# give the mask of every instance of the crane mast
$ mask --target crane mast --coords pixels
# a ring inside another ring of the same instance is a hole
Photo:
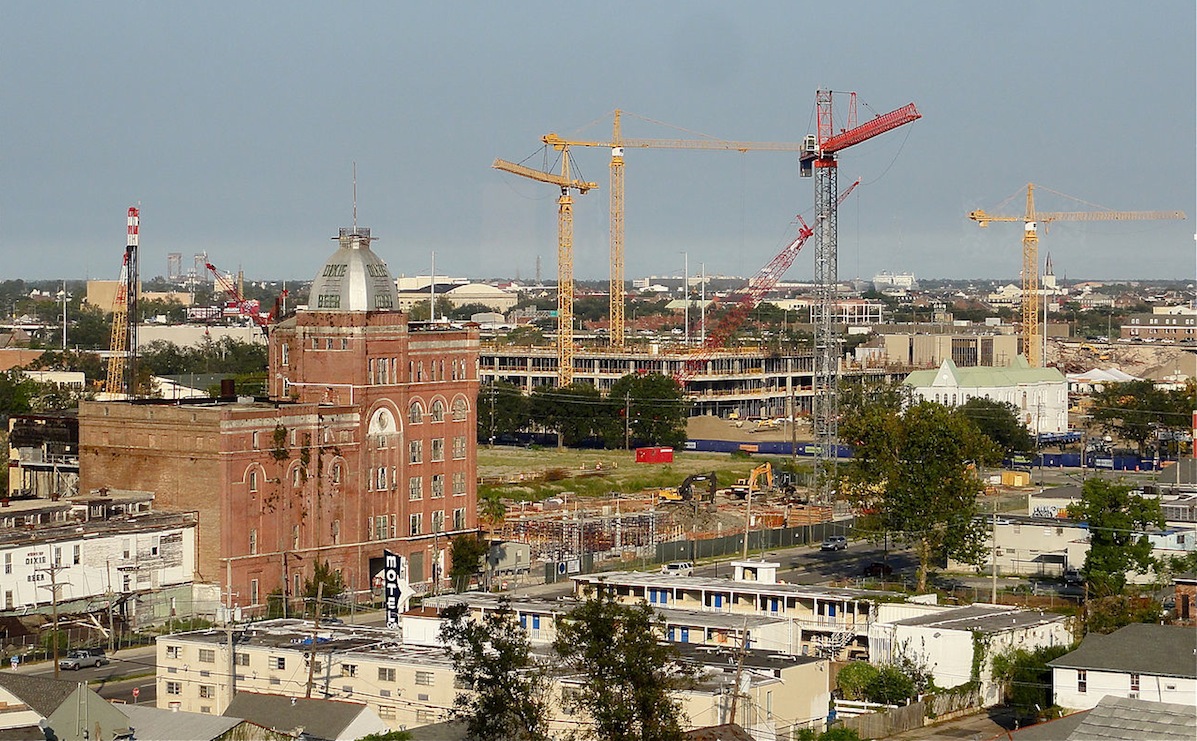
[[[1038,225],[1059,221],[1114,221],[1137,220],[1186,219],[1183,211],[1126,211],[1104,210],[1084,212],[1037,212],[1034,200],[1035,184],[1027,183],[1025,211],[1022,216],[994,215],[980,209],[970,212],[969,217],[982,228],[987,228],[991,222],[1023,222],[1020,317],[1022,351],[1030,368],[1040,367],[1045,360],[1040,353],[1043,336],[1040,335],[1041,301],[1038,253]]]
[[[597,188],[597,184],[573,179],[570,172],[568,147],[562,153],[560,175],[532,169],[522,165],[498,159],[492,163],[492,167],[540,182],[556,185],[561,189],[558,201],[558,238],[557,333],[558,387],[572,384],[574,359],[573,324],[573,202],[569,191],[577,190],[581,193]]]
[[[816,501],[829,504],[833,497],[838,461],[838,393],[840,342],[834,316],[838,300],[838,203],[836,197],[838,190],[838,152],[921,118],[913,103],[856,125],[856,95],[851,93],[846,127],[838,133],[834,132],[832,90],[821,89],[816,92],[816,134],[807,136],[804,141],[804,151],[800,158],[800,174],[805,177],[815,176],[816,250],[816,293],[819,315],[814,323],[815,351],[813,418],[816,441],[815,451]]]
[[[568,140],[554,133],[543,135],[542,143],[563,152],[570,147],[609,148],[611,152],[610,173],[610,228],[609,232],[610,250],[610,281],[609,285],[610,307],[609,344],[616,350],[624,349],[626,342],[626,286],[624,278],[625,246],[624,154],[626,149],[700,149],[743,152],[752,151],[776,151],[801,152],[802,143],[732,141],[716,139],[660,139],[623,137],[621,125],[622,111],[616,108],[613,115],[613,129],[610,141],[587,140]]]
[[[110,341],[110,350],[104,392],[114,395],[127,394],[130,398],[136,395],[137,311],[139,281],[138,270],[139,223],[139,207],[129,207],[127,213],[127,242],[113,306],[113,317]]]

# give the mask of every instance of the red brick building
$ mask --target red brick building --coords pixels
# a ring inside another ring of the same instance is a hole
[[[102,488],[153,491],[156,509],[194,511],[199,515],[198,580],[226,586],[228,602],[251,610],[264,610],[268,594],[277,589],[294,596],[319,561],[340,570],[350,590],[371,589],[385,548],[407,556],[409,582],[426,585],[446,568],[449,537],[476,529],[476,414],[478,335],[475,329],[441,323],[411,323],[395,307],[395,284],[384,262],[370,250],[368,229],[341,230],[339,248],[322,268],[311,288],[310,306],[272,327],[269,342],[269,397],[189,401],[89,402],[80,408],[80,487],[84,491]]]

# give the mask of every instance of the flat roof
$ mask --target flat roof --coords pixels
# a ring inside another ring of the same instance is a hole
[[[580,575],[572,577],[575,582],[590,584],[605,584],[621,586],[637,586],[716,591],[736,591],[763,594],[782,594],[801,597],[840,599],[870,599],[895,596],[889,591],[826,587],[778,582],[773,583],[745,581],[737,581],[730,578],[716,578],[642,572],[607,572],[599,574]]]
[[[27,545],[36,545],[108,535],[156,531],[175,528],[196,526],[198,520],[193,513],[150,512],[141,514],[109,519],[42,524],[32,529],[17,528],[0,530],[0,546]]]
[[[975,604],[960,608],[894,621],[895,625],[917,626],[950,630],[977,631],[988,633],[998,633],[1014,628],[1025,628],[1065,621],[1065,616],[1037,611],[984,604]]]

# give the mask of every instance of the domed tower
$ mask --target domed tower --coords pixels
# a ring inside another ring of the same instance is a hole
[[[341,228],[338,237],[339,248],[326,262],[311,285],[308,309],[318,311],[358,312],[363,311],[393,311],[397,304],[396,285],[385,262],[370,249],[371,236],[369,227]]]

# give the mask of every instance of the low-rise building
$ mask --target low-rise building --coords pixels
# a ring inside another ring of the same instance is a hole
[[[84,683],[7,672],[0,672],[0,739],[57,739],[61,741],[109,740],[132,739],[133,733],[126,716],[115,706],[102,698]]]
[[[0,510],[0,585],[4,610],[48,608],[52,601],[55,584],[60,607],[104,597],[110,602],[119,598],[128,605],[124,616],[143,623],[166,617],[171,608],[164,606],[162,616],[148,606],[170,597],[191,601],[197,549],[196,534],[197,519],[193,513],[164,513],[149,511],[149,496],[130,494],[119,496],[92,496],[54,501],[36,500],[17,501]],[[153,594],[157,597],[146,603],[148,614],[136,615],[139,596]]]
[[[15,415],[9,419],[8,460],[8,497],[34,497],[49,499],[70,496],[78,492],[79,470],[79,421],[75,412],[60,412],[52,414]]]
[[[837,658],[866,657],[868,649],[868,627],[874,619],[874,603],[888,594],[876,591],[788,584],[775,579],[779,563],[744,561],[732,563],[736,577],[728,579],[633,572],[614,572],[574,576],[575,592],[581,595],[588,590],[609,593],[624,603],[643,601],[660,609],[732,615],[742,620],[744,616],[765,616],[784,620],[790,633],[786,640],[788,652]],[[682,627],[688,627],[679,622],[673,639],[680,643],[707,643],[707,626],[683,636]],[[710,625],[712,631],[724,630],[716,625]],[[758,626],[762,635],[767,631]]]
[[[1130,624],[1108,635],[1089,633],[1077,649],[1047,663],[1052,670],[1054,699],[1057,705],[1072,709],[1094,708],[1103,697],[1111,696],[1187,705],[1191,708],[1197,705],[1197,633],[1191,627],[1147,624]]]
[[[937,686],[952,688],[971,681],[978,681],[980,695],[985,706],[1001,701],[1001,685],[992,678],[993,656],[1015,648],[1033,650],[1041,647],[1072,644],[1070,618],[1062,615],[1007,606],[978,603],[964,607],[951,607],[932,605],[918,606],[923,614],[909,615],[910,605],[890,618],[884,605],[879,610],[879,618],[869,629],[869,660],[873,663],[893,663],[905,658],[929,669]]]
[[[238,692],[223,715],[243,719],[289,738],[297,738],[314,741],[353,741],[370,735],[387,733],[390,729],[366,703],[290,697],[282,695]]]

